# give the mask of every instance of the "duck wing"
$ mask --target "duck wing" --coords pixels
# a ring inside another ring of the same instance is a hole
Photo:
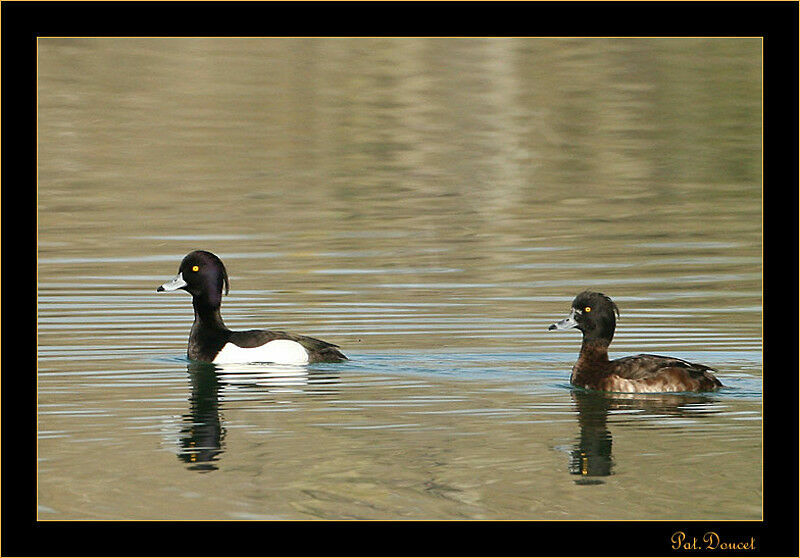
[[[701,364],[689,362],[678,358],[647,354],[641,354],[633,356],[625,357],[612,361],[613,373],[623,378],[633,380],[652,378],[661,374],[676,373],[682,373],[692,379],[712,387],[722,387],[721,383],[713,374],[714,368]]]

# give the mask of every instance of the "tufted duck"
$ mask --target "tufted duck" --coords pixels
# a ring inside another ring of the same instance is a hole
[[[582,332],[583,338],[579,357],[572,370],[570,382],[574,385],[588,389],[615,392],[691,392],[712,391],[724,386],[711,372],[712,368],[701,364],[695,364],[676,358],[645,354],[608,360],[608,348],[615,332],[616,318],[620,314],[617,306],[610,298],[601,293],[585,291],[579,294],[572,303],[571,311],[567,318],[549,326],[549,330],[577,328]]]
[[[220,313],[222,290],[229,291],[229,281],[224,264],[216,255],[206,251],[195,251],[188,254],[181,262],[177,276],[173,280],[158,287],[156,292],[184,290],[193,296],[194,320],[190,333],[187,355],[189,359],[221,364],[263,362],[282,364],[302,364],[318,362],[338,362],[348,359],[338,350],[338,346],[318,339],[279,331],[258,330],[232,331],[225,326]]]

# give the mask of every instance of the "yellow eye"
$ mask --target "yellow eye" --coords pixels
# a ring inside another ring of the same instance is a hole
[[[584,312],[591,312],[592,308],[588,306],[587,305],[584,309]]]
[[[192,271],[197,272],[199,270],[199,266],[196,265],[192,267]]]

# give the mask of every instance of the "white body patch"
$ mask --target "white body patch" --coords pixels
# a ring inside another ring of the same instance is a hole
[[[306,364],[310,361],[308,353],[302,345],[294,341],[285,339],[278,339],[257,347],[247,348],[240,347],[232,343],[228,343],[222,348],[213,361],[216,364],[254,363],[259,362],[281,364]]]

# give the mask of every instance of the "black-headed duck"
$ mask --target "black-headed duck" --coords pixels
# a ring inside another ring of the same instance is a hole
[[[187,355],[190,360],[210,362],[217,364],[265,362],[281,364],[304,364],[320,362],[340,362],[348,358],[338,350],[338,346],[315,338],[278,331],[258,330],[232,331],[225,326],[220,313],[222,291],[229,292],[229,280],[224,264],[216,255],[206,251],[193,251],[182,260],[177,275],[173,280],[158,287],[156,292],[182,290],[189,292],[193,296],[194,319],[189,338]]]

